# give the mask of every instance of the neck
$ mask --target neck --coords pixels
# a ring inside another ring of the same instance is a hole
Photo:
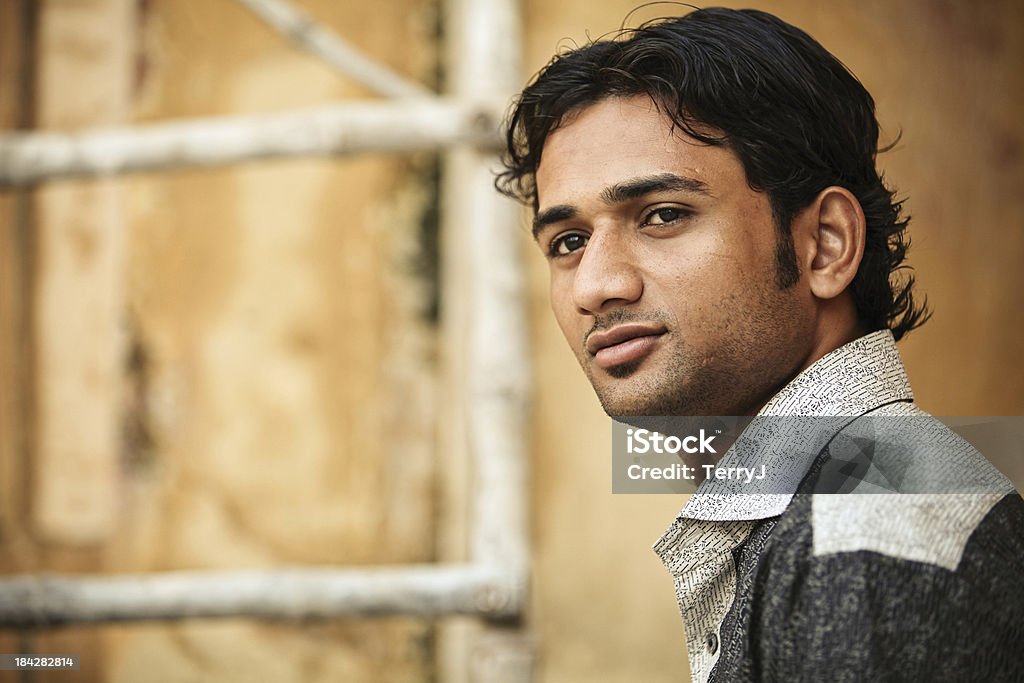
[[[813,341],[806,357],[800,369],[802,371],[829,353],[864,335],[865,331],[859,323],[853,299],[847,292],[843,296],[819,302]]]

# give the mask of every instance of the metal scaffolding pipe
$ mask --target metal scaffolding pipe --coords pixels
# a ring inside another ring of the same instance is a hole
[[[395,102],[352,102],[274,114],[204,118],[139,126],[87,130],[74,133],[48,132],[0,134],[0,188],[26,186],[54,179],[195,167],[207,167],[260,159],[306,156],[435,149],[458,143],[490,146],[497,143],[501,108],[486,102],[470,103],[436,98]]]
[[[478,148],[454,152],[450,169],[458,204],[452,216],[464,236],[466,265],[469,277],[469,333],[465,399],[478,488],[474,496],[473,550],[476,561],[525,571],[528,560],[526,486],[527,443],[527,405],[530,377],[526,338],[527,325],[519,247],[522,236],[520,207],[494,190],[494,173],[499,161],[493,153]],[[454,0],[451,33],[454,49],[464,57],[453,65],[453,95],[470,101],[476,97],[508,98],[518,82],[518,52],[508,47],[519,43],[516,2],[508,0]],[[497,32],[507,38],[499,43],[490,38]]]
[[[421,97],[433,94],[422,86],[407,79],[362,54],[335,33],[285,0],[236,0],[276,31],[325,62],[341,73],[350,77],[383,96],[397,98]]]
[[[181,571],[135,575],[102,576],[30,575],[0,579],[0,627],[49,627],[71,624],[220,617],[247,617],[279,619],[343,618],[406,615],[429,617],[458,614],[505,618],[521,613],[524,597],[514,578],[476,566],[416,565],[412,566],[356,569],[295,568],[240,571]]]
[[[464,343],[467,359],[462,387],[470,453],[475,471],[475,487],[472,493],[471,558],[485,566],[504,568],[526,584],[529,571],[527,470],[528,401],[530,381],[523,271],[519,257],[521,208],[496,193],[493,183],[497,156],[482,149],[455,148],[447,157],[445,194],[448,210],[445,229],[458,240],[461,273],[452,274],[466,281],[468,298],[464,315],[468,330]],[[520,36],[517,0],[449,0],[446,33],[450,38],[450,95],[470,102],[480,98],[505,101],[519,88]],[[534,651],[526,625],[521,621],[513,628],[488,622],[473,642],[467,678],[475,683],[526,683],[533,679]]]

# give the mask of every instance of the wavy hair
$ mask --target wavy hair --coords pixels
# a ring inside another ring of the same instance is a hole
[[[739,157],[751,189],[767,192],[779,233],[777,253],[779,287],[791,286],[799,277],[790,228],[793,217],[825,188],[837,184],[857,196],[866,217],[866,251],[851,288],[860,324],[868,331],[890,328],[897,340],[929,318],[926,303],[919,306],[913,295],[914,279],[904,261],[910,243],[905,231],[910,219],[875,167],[878,148],[879,129],[873,98],[851,72],[808,34],[762,11],[713,8],[694,11],[682,17],[655,20],[559,54],[538,73],[518,98],[506,122],[506,152],[495,184],[500,192],[537,208],[536,173],[547,136],[570,115],[605,98],[647,95],[680,130],[705,144],[726,147]]]

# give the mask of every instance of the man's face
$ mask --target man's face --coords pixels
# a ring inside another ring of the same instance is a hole
[[[734,415],[754,413],[805,365],[814,340],[814,301],[803,281],[783,290],[777,286],[775,254],[778,234],[767,195],[749,188],[742,164],[731,150],[701,144],[673,127],[646,97],[608,98],[571,116],[547,138],[536,177],[539,204],[535,227],[537,242],[549,260],[551,302],[557,321],[609,415]]]

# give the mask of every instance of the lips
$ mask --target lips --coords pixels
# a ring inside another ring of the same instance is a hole
[[[587,337],[585,347],[599,367],[606,369],[641,360],[652,352],[666,329],[658,325],[632,323],[618,326],[606,331],[594,332]]]

